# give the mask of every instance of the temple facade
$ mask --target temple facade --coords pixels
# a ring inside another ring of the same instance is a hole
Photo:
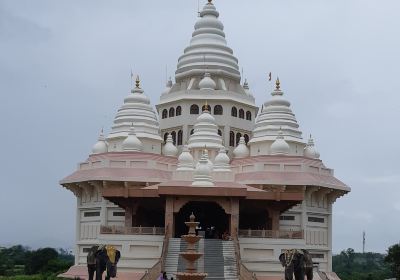
[[[200,225],[197,232],[207,239],[221,239],[224,234],[234,245],[239,274],[245,270],[259,277],[273,277],[282,274],[283,269],[277,259],[284,249],[305,248],[311,252],[316,269],[328,273],[332,271],[332,206],[336,199],[350,191],[349,187],[334,177],[334,171],[323,164],[312,138],[304,139],[295,115],[278,79],[275,88],[259,110],[248,84],[240,75],[238,61],[227,44],[219,14],[211,0],[204,7],[195,25],[190,43],[179,58],[174,81],[170,79],[160,97],[160,102],[153,108],[137,77],[134,87],[116,113],[113,126],[107,135],[101,133],[88,158],[80,163],[77,170],[60,181],[61,185],[74,193],[77,199],[75,267],[85,266],[87,250],[94,244],[112,244],[120,250],[122,257],[118,267],[122,271],[141,272],[149,270],[173,253],[168,251],[168,243],[186,233],[185,222],[193,212]]]

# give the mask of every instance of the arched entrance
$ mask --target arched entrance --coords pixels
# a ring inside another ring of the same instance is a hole
[[[196,221],[200,222],[199,227],[199,234],[204,236],[206,238],[221,238],[221,235],[227,230],[229,234],[229,215],[225,213],[224,209],[220,205],[215,202],[194,201],[190,201],[183,206],[178,213],[176,213],[174,218],[175,230],[175,237],[179,237],[182,235],[187,234],[188,229],[185,224],[186,221],[189,221],[189,216],[193,213],[196,217]]]

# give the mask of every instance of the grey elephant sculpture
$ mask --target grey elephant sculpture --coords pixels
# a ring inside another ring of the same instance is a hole
[[[116,250],[113,246],[105,245],[107,246],[100,246],[97,252],[96,253],[96,280],[102,280],[102,276],[105,270],[106,271],[107,271],[106,275],[105,280],[116,277],[117,269],[117,264],[121,256],[120,251]]]
[[[302,250],[298,249],[292,249],[290,250],[286,250],[278,257],[283,267],[285,267],[285,280],[293,280],[293,273],[296,280],[304,280],[306,275],[308,280],[313,280],[313,264],[312,259],[308,251],[303,249]]]

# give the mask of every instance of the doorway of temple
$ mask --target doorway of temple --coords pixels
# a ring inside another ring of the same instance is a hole
[[[225,213],[224,209],[218,204],[214,202],[196,201],[192,201],[187,203],[181,208],[179,212],[175,214],[175,237],[179,238],[182,235],[187,234],[188,229],[185,224],[186,221],[189,221],[189,216],[193,213],[196,217],[196,221],[200,222],[199,227],[195,230],[205,238],[209,239],[216,238],[220,238],[226,231],[229,235],[229,215]]]

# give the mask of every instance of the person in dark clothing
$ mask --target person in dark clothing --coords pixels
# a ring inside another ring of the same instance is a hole
[[[97,245],[93,245],[89,250],[87,256],[87,262],[88,276],[89,276],[88,280],[93,280],[94,274],[96,270],[96,254],[98,250],[99,246]]]

